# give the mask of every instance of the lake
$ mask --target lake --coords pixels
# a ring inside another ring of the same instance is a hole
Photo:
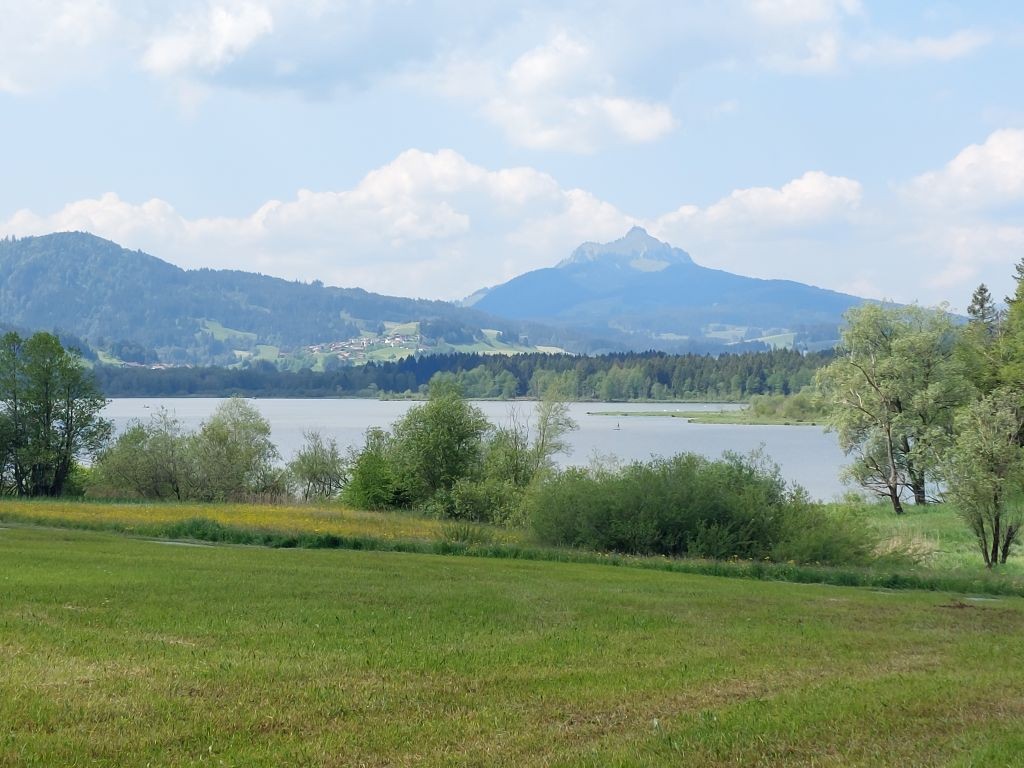
[[[561,465],[586,465],[595,457],[613,457],[627,461],[692,451],[716,459],[726,450],[745,454],[760,447],[781,467],[785,479],[801,484],[816,498],[828,500],[844,492],[838,476],[845,459],[834,436],[815,426],[698,425],[668,415],[675,411],[721,410],[742,407],[730,404],[572,403],[569,408],[580,428],[570,436],[572,453],[555,457]],[[364,431],[371,427],[388,427],[413,405],[414,401],[387,401],[363,399],[252,399],[252,403],[271,424],[273,440],[287,461],[302,444],[304,431],[314,430],[337,440],[340,447],[362,444]],[[216,398],[126,398],[110,400],[105,412],[120,432],[131,419],[146,419],[161,407],[177,416],[189,430],[197,428],[223,400]],[[508,422],[512,408],[524,419],[532,415],[534,403],[480,401],[475,403],[495,425]],[[601,410],[653,412],[664,411],[667,415],[620,418],[593,414]]]

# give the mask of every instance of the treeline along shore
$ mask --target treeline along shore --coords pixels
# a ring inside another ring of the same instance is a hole
[[[645,400],[740,401],[754,395],[795,393],[812,382],[816,370],[833,359],[832,351],[803,354],[792,349],[716,355],[673,355],[659,352],[625,353],[594,356],[534,353],[505,356],[470,353],[412,356],[400,361],[343,367],[321,372],[311,370],[283,371],[266,361],[236,368],[210,367],[186,367],[158,369],[97,366],[94,371],[101,390],[109,397],[186,397],[190,396],[343,397],[422,396],[434,378],[449,379],[469,398],[498,398],[537,397],[554,384],[567,399],[611,401]]]

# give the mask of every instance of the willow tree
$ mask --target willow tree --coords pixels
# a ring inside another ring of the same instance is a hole
[[[903,512],[902,499],[908,490],[917,504],[928,502],[928,489],[940,456],[952,435],[954,410],[969,399],[972,388],[964,373],[963,361],[956,353],[956,330],[950,317],[943,309],[867,304],[849,311],[836,360],[817,373],[816,384],[829,410],[829,427],[837,433],[842,450],[854,460],[845,472],[848,478],[890,500],[897,515]]]
[[[1005,562],[1024,522],[1024,511],[1020,499],[1024,486],[1024,450],[1018,442],[1018,436],[1024,428],[1024,401],[1019,391],[1001,389],[959,410],[956,419],[956,437],[942,464],[948,496],[973,532],[987,567]]]

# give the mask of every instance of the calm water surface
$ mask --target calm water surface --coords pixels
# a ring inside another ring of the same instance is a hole
[[[741,407],[729,404],[674,404],[572,403],[570,409],[580,428],[571,435],[572,453],[556,457],[561,465],[586,465],[595,457],[614,457],[626,461],[693,451],[716,459],[725,451],[747,453],[761,446],[781,467],[785,477],[804,486],[815,497],[829,500],[845,490],[837,477],[845,460],[834,436],[815,426],[697,425],[669,415],[674,411],[719,410]],[[408,401],[389,401],[346,399],[259,399],[251,401],[272,426],[272,438],[286,460],[303,444],[303,433],[312,429],[337,440],[339,446],[361,445],[364,432],[370,427],[388,427],[415,403]],[[223,400],[215,398],[134,398],[110,400],[105,413],[119,431],[132,419],[145,419],[162,407],[180,418],[187,429],[196,429]],[[523,420],[533,414],[533,404],[484,401],[476,403],[495,425],[507,422],[513,408]],[[594,413],[602,410],[656,412],[665,411],[665,416],[626,417],[601,416]]]

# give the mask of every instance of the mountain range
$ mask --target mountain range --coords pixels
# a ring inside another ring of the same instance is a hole
[[[753,279],[699,266],[685,253],[635,228],[622,238],[609,244],[584,243],[556,267],[532,271],[475,295],[467,307],[445,302],[385,296],[354,288],[331,287],[233,270],[185,270],[140,251],[132,251],[88,233],[69,232],[0,241],[0,327],[57,330],[79,337],[106,359],[117,362],[233,364],[254,358],[298,366],[386,359],[417,352],[469,351],[506,352],[553,348],[592,353],[629,350],[720,351],[742,340],[787,346],[832,343],[843,313],[862,299],[789,281]]]
[[[465,304],[493,315],[560,326],[571,326],[592,333],[613,333],[630,338],[632,347],[658,346],[659,342],[706,338],[774,340],[785,335],[808,342],[834,342],[844,311],[865,301],[860,298],[788,280],[758,279],[700,266],[684,251],[654,238],[636,226],[623,237],[607,244],[585,243],[554,267],[530,271],[498,286],[475,293]]]
[[[413,325],[400,335],[433,348],[487,341],[481,329],[489,329],[492,337],[531,335],[557,346],[561,330],[548,335],[531,324],[491,317],[444,302],[383,296],[355,288],[338,288],[281,279],[242,271],[201,269],[185,270],[139,251],[132,251],[88,233],[71,232],[0,241],[0,325],[27,330],[58,330],[79,337],[97,349],[109,351],[117,359],[135,362],[200,363],[230,364],[270,348],[288,353],[298,352],[311,345],[362,339],[369,334],[386,338],[394,327]],[[570,330],[567,341],[575,340]]]

